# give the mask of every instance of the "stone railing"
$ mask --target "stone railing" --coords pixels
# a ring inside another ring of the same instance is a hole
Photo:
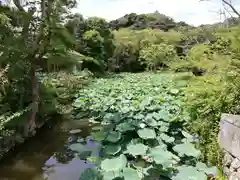
[[[228,178],[230,180],[240,180],[240,115],[224,114],[222,114],[220,123],[219,142],[220,146],[224,151],[225,153],[223,161],[224,168],[224,172]]]

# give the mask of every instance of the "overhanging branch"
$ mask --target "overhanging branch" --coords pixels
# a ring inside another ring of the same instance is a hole
[[[225,0],[222,0],[222,2],[229,6],[236,15],[240,18],[240,14],[237,10],[232,4]]]

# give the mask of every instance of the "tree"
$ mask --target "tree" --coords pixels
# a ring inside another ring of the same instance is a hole
[[[222,0],[223,3],[230,7],[230,8],[240,19],[240,14],[238,10],[237,10],[231,2],[232,1],[226,0]]]
[[[8,67],[8,79],[11,79],[12,84],[21,83],[21,87],[24,88],[23,92],[29,96],[25,97],[30,97],[29,102],[29,113],[28,122],[23,133],[27,136],[29,132],[34,132],[36,128],[36,116],[39,110],[40,97],[39,80],[38,82],[37,72],[44,57],[48,57],[53,54],[60,56],[67,53],[67,51],[73,42],[63,25],[63,21],[68,14],[70,9],[77,3],[75,1],[65,0],[42,0],[38,1],[36,0],[29,2],[30,1],[13,0],[14,7],[10,7],[10,5],[0,5],[1,10],[0,17],[0,26],[1,32],[0,39],[1,43],[0,48],[1,55],[0,56],[0,67],[4,68]],[[60,40],[61,44],[60,44],[55,40]]]
[[[152,70],[156,71],[158,67],[161,67],[168,66],[170,62],[176,59],[176,53],[173,46],[162,43],[160,44],[153,44],[144,48],[140,51],[140,59],[142,62],[142,64],[146,64],[148,70]]]

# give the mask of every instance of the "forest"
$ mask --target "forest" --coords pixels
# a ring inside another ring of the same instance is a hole
[[[85,147],[83,142],[75,142],[69,146],[70,150],[78,154],[79,158],[83,158],[96,164],[95,168],[90,168],[82,173],[80,179],[97,180],[108,180],[117,179],[134,180],[149,179],[190,180],[225,179],[222,172],[223,152],[218,144],[219,122],[222,113],[239,114],[240,88],[240,28],[239,23],[240,13],[227,1],[222,0],[233,10],[233,16],[223,22],[195,27],[184,22],[177,22],[173,19],[157,11],[152,13],[144,14],[131,13],[110,22],[100,17],[85,18],[79,13],[73,14],[71,10],[78,3],[73,0],[37,0],[27,1],[13,0],[12,4],[0,1],[0,157],[16,145],[21,144],[27,139],[36,134],[40,128],[52,120],[69,119],[76,121],[88,118],[94,124],[90,133],[93,140],[101,143],[100,156],[91,156],[92,150]]]

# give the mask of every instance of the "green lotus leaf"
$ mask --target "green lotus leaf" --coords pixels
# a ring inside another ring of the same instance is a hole
[[[174,164],[178,164],[177,163],[180,159],[175,155],[169,151],[165,149],[164,149],[160,146],[156,146],[158,147],[153,148],[150,150],[150,154],[153,158],[153,160],[154,160],[156,164],[162,165],[164,168],[168,168],[173,166]]]
[[[130,154],[134,156],[141,155],[145,155],[148,149],[148,146],[143,145],[145,144],[140,144],[141,143],[137,144],[133,145],[135,144],[129,144],[127,147],[126,153]]]
[[[145,139],[152,139],[156,138],[156,134],[154,130],[155,129],[145,128],[143,129],[138,130],[138,132],[137,132],[140,138]]]
[[[106,132],[102,130],[99,131],[90,133],[92,134],[90,135],[92,136],[94,140],[99,141],[103,141],[107,136],[107,132]]]
[[[201,162],[199,162],[196,164],[196,168],[200,171],[202,171],[209,176],[211,176],[216,177],[218,173],[218,171],[217,167],[213,166],[214,167],[207,167],[207,165]]]
[[[153,118],[152,116],[150,117],[151,116],[145,118],[146,125],[147,124],[150,126],[154,127],[158,126],[158,122],[154,119]]]
[[[96,156],[90,156],[86,158],[88,162],[91,162],[97,164],[101,162],[101,161],[100,157]]]
[[[135,115],[134,118],[134,119],[141,120],[145,118],[145,116],[144,115],[139,113],[140,114]]]
[[[156,138],[158,142],[158,146],[159,146],[163,149],[167,149],[167,145],[165,144],[160,136],[157,136]]]
[[[114,114],[112,113],[108,113],[104,115],[106,116],[103,117],[104,120],[109,121],[113,120],[114,116]]]
[[[162,110],[158,112],[158,117],[157,115],[159,121],[161,119],[167,122],[170,121],[171,117],[171,115],[168,110]]]
[[[112,171],[119,171],[123,169],[126,165],[127,164],[127,160],[125,156],[126,155],[121,154],[123,155],[120,155],[120,156],[116,158],[108,159],[103,160],[101,164],[101,168],[102,170],[107,172]]]
[[[124,168],[122,174],[124,178],[124,180],[141,180],[142,179],[139,175],[139,173],[135,170],[131,168]]]
[[[110,155],[115,155],[121,151],[121,146],[117,145],[108,145],[104,147],[104,153]]]
[[[120,170],[116,170],[118,171],[107,171],[109,172],[104,171],[102,174],[103,176],[103,180],[113,180],[114,179],[122,176],[122,174]]]
[[[91,149],[87,147],[87,146],[80,143],[73,143],[75,144],[71,144],[69,147],[69,149],[71,149],[73,151],[80,153],[89,152],[90,151],[91,153]]]
[[[181,131],[181,132],[185,138],[190,139],[194,138],[193,137],[192,135],[185,131]]]
[[[117,124],[116,130],[120,131],[118,132],[123,132],[135,130],[136,129],[132,126],[130,125],[132,124],[126,123],[122,123],[118,125]]]
[[[172,177],[172,180],[207,180],[207,177],[205,173],[201,171],[198,171],[197,168],[190,166],[182,166],[178,168],[178,172],[179,171],[176,175]]]
[[[108,135],[106,139],[106,141],[108,141],[114,143],[115,143],[121,139],[121,133],[117,131],[111,131]]]
[[[194,146],[193,144],[189,143],[182,143],[184,144],[179,144],[173,147],[173,150],[178,153],[178,154],[180,157],[189,156],[196,157],[196,158],[200,156],[201,154],[200,150],[197,150]]]
[[[160,137],[164,142],[168,143],[172,143],[176,140],[175,139],[174,137],[171,137],[164,133],[162,133],[161,132]]]
[[[162,125],[164,126],[161,126],[157,129],[161,132],[168,132],[169,128],[169,126],[168,126]]]

